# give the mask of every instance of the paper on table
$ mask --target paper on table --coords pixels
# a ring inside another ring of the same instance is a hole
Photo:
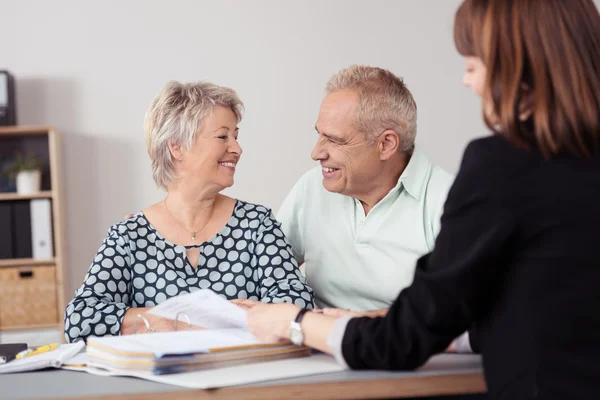
[[[73,368],[74,369],[80,369],[88,365],[88,359],[86,351],[81,351],[81,352],[77,354],[73,357],[64,362],[62,366],[65,369]]]
[[[85,369],[89,373],[106,376],[132,376],[152,381],[190,388],[203,389],[231,386],[295,377],[343,371],[345,368],[337,363],[333,357],[325,354],[318,354],[308,357],[255,363],[166,375],[154,375],[150,372],[123,370],[108,371],[104,369],[94,367],[93,364]]]
[[[200,330],[188,331],[166,332],[120,336],[91,337],[88,341],[88,347],[94,347],[109,348],[121,354],[152,354],[158,358],[168,355],[184,354],[205,353],[211,349],[227,347],[248,346],[265,343],[260,341],[245,328],[232,328],[230,329]]]
[[[0,374],[7,373],[30,371],[38,370],[48,368],[58,368],[65,362],[70,359],[82,350],[85,346],[85,342],[81,341],[71,344],[65,344],[54,350],[40,354],[20,359],[14,360],[6,364],[0,365]]]
[[[151,314],[175,320],[179,313],[185,313],[189,318],[192,325],[200,326],[208,329],[237,328],[246,327],[247,312],[243,309],[224,299],[210,290],[206,289],[202,289],[192,293],[173,297],[162,303],[152,308],[149,312]],[[178,319],[181,322],[188,322],[180,315]]]

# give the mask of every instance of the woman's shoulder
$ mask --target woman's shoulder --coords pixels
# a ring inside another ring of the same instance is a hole
[[[259,219],[261,220],[272,215],[272,209],[264,205],[253,203],[239,199],[236,199],[236,203],[234,209],[234,215],[239,218],[242,217],[253,219]]]
[[[463,193],[468,193],[472,196],[477,193],[493,194],[498,198],[503,198],[511,194],[523,184],[522,180],[539,162],[537,153],[519,147],[501,135],[495,134],[490,136],[472,140],[465,149],[460,167],[451,192],[459,191]]]
[[[144,214],[140,211],[126,219],[114,224],[109,228],[108,232],[110,236],[115,235],[125,237],[130,237],[134,236],[139,237],[143,237],[147,235],[151,229],[149,223]]]
[[[470,157],[484,161],[491,159],[488,157],[492,156],[492,159],[509,156],[511,157],[518,153],[526,154],[526,151],[516,146],[503,136],[499,134],[493,134],[488,136],[476,138],[469,142],[464,154],[464,158]]]
[[[519,171],[524,167],[540,161],[539,154],[531,149],[526,149],[518,146],[512,143],[502,135],[496,134],[490,136],[474,139],[469,143],[464,152],[462,162],[460,168],[462,172],[472,172],[489,178],[496,176],[510,176]]]

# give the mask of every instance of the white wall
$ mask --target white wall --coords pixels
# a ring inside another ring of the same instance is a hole
[[[453,14],[460,0],[314,0],[306,1],[270,0],[186,1],[182,0],[156,1],[0,0],[0,68],[8,68],[16,77],[19,124],[53,124],[64,136],[64,181],[66,185],[67,231],[71,290],[79,285],[108,227],[128,212],[134,212],[162,198],[163,194],[154,187],[143,142],[143,116],[149,102],[167,80],[207,80],[236,89],[246,104],[247,113],[241,124],[240,142],[245,150],[233,186],[227,193],[247,200],[266,204],[277,210],[287,192],[299,176],[314,164],[309,155],[316,138],[314,125],[326,80],[338,70],[356,62],[384,67],[403,77],[418,102],[418,142],[435,162],[455,173],[465,144],[474,137],[487,134],[480,119],[479,100],[460,84],[463,62],[454,49],[452,37]]]

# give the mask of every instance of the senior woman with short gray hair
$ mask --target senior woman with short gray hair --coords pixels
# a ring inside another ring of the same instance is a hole
[[[146,147],[152,162],[153,177],[157,185],[166,191],[165,198],[110,228],[80,287],[66,308],[64,329],[66,339],[71,342],[95,336],[137,333],[147,329],[144,323],[135,324],[138,313],[145,317],[153,331],[172,330],[172,322],[145,312],[171,297],[201,289],[210,289],[227,299],[248,299],[266,302],[289,302],[304,308],[313,308],[313,294],[299,270],[289,245],[270,209],[220,194],[222,190],[233,185],[236,167],[243,152],[238,141],[238,124],[242,117],[243,104],[233,90],[204,82],[185,84],[170,81],[152,102],[145,118]]]

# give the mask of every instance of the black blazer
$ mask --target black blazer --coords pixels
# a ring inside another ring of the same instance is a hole
[[[356,369],[411,369],[422,365],[431,355],[443,351],[453,339],[475,324],[480,342],[486,381],[490,399],[600,399],[600,156],[586,159],[556,158],[546,162],[537,150],[520,150],[499,135],[473,141],[466,149],[460,170],[447,198],[440,231],[433,252],[419,259],[413,284],[401,292],[385,318],[362,318],[350,320],[343,338],[342,352],[349,366]]]

